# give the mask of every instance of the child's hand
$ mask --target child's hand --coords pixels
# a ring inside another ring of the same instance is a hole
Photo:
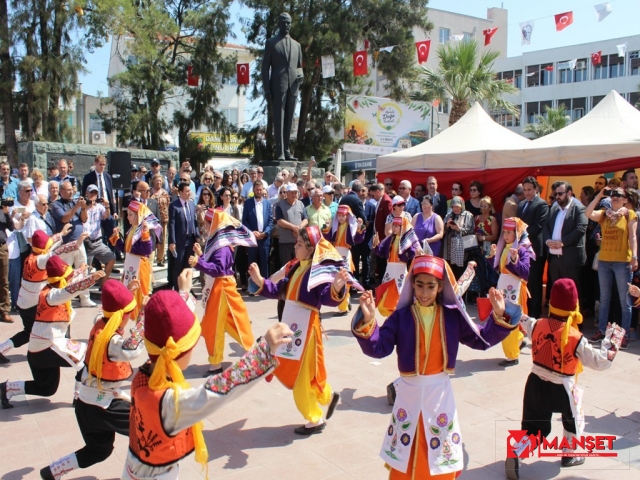
[[[268,344],[271,352],[274,353],[279,346],[289,343],[293,334],[289,326],[283,323],[277,323],[268,330],[264,337]]]
[[[628,293],[632,296],[637,298],[640,297],[640,288],[630,283],[628,283]]]
[[[129,291],[133,294],[140,288],[140,284],[139,280],[131,280],[133,281],[129,282],[128,287]]]
[[[505,310],[505,302],[504,297],[502,291],[494,288],[489,289],[489,298],[492,305],[494,314],[499,317],[503,317]]]
[[[199,243],[195,243],[193,247],[194,254],[195,253],[197,256],[201,256],[202,255],[202,251],[201,247]]]
[[[360,306],[364,319],[365,323],[369,323],[371,321],[375,318],[375,310],[376,310],[374,297],[372,291],[368,290],[360,295],[359,300]]]
[[[477,263],[474,261],[469,261],[468,263],[468,267],[469,266],[475,269],[477,267]]]
[[[344,287],[349,279],[349,275],[345,268],[341,268],[339,272],[335,275],[333,284],[333,288],[335,292],[341,292],[343,287]]]
[[[190,256],[188,260],[188,262],[189,266],[193,268],[194,267],[196,266],[198,259],[198,257],[196,256]]]
[[[496,244],[492,244],[490,250],[490,257],[495,257],[497,250],[497,246]]]

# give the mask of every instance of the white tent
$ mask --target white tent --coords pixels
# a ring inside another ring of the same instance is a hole
[[[504,164],[508,167],[513,166],[512,162],[519,161],[522,155],[532,144],[530,140],[496,123],[486,112],[480,104],[476,102],[462,118],[452,126],[433,138],[414,147],[378,157],[377,172],[390,172],[402,170],[435,170],[439,171],[456,170],[486,170],[488,163]]]
[[[558,131],[530,142],[529,150],[520,157],[516,165],[497,156],[492,156],[487,163],[487,168],[534,167],[541,168],[551,166],[565,167],[571,165],[579,165],[584,166],[640,156],[640,112],[613,90],[596,105],[587,115]]]

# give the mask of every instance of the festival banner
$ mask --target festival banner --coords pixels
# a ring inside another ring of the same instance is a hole
[[[382,154],[391,153],[404,148],[410,148],[426,141],[429,133],[431,106],[425,102],[397,102],[387,98],[347,95],[347,103],[344,151],[374,154]]]

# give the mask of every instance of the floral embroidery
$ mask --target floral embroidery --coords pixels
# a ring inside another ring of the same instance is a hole
[[[454,444],[459,444],[460,440],[460,435],[458,433],[454,433],[452,436],[452,440]]]
[[[78,281],[72,283],[65,288],[66,292],[73,294],[79,291],[86,290],[94,284],[93,276],[90,276]]]
[[[389,425],[388,432],[387,432],[389,436],[393,435],[394,431],[393,425]]]
[[[260,339],[256,346],[246,352],[241,359],[226,370],[220,374],[214,375],[209,377],[205,384],[205,388],[214,393],[224,395],[237,386],[248,383],[264,375],[273,367],[277,365],[276,357],[271,353],[266,340]]]
[[[457,446],[461,440],[459,432],[453,432],[455,421],[455,417],[450,420],[446,413],[442,413],[437,416],[436,420],[437,426],[429,425],[429,431],[433,436],[429,442],[430,447],[434,450],[438,449],[442,445],[441,449],[434,454],[436,455],[435,462],[436,466],[450,466],[459,463],[462,459],[460,447],[452,447],[452,443]]]
[[[434,449],[438,448],[440,445],[440,440],[436,437],[435,437],[431,439],[430,444],[431,448]]]
[[[129,338],[125,339],[122,346],[123,350],[136,350],[143,341],[144,327],[144,309],[141,309],[139,315],[138,320],[135,326],[130,329],[131,336]]]
[[[410,444],[411,439],[410,435],[405,433],[405,434],[402,435],[400,439],[401,443],[406,446]]]
[[[397,418],[400,422],[404,422],[407,418],[407,413],[405,409],[401,408],[397,410]]]
[[[438,426],[443,427],[447,425],[448,421],[448,417],[445,413],[441,413],[437,418],[437,422]]]

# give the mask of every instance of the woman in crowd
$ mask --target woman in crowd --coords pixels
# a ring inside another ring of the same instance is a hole
[[[48,197],[48,182],[44,180],[44,177],[41,171],[35,168],[32,172],[31,177],[33,181],[33,190],[31,194],[31,199],[36,202],[38,195],[43,195]]]
[[[248,174],[246,171],[241,173],[239,178],[238,185],[239,189],[235,189],[239,192],[242,192],[242,189],[245,184],[250,181],[250,179]]]
[[[465,203],[465,210],[470,212],[474,218],[482,213],[481,210],[480,205],[483,192],[483,186],[481,182],[475,180],[470,183],[469,192],[469,199]]]
[[[205,187],[208,187],[212,193],[215,193],[214,180],[214,172],[210,171],[205,171],[202,175],[200,179],[200,185],[196,195],[200,198],[202,192]]]
[[[199,233],[198,242],[202,248],[204,246],[209,232],[204,217],[208,209],[215,207],[215,200],[213,192],[211,188],[207,186],[202,186],[200,192],[196,206],[196,216]],[[210,172],[209,174],[213,179],[213,176]]]
[[[336,307],[344,300],[350,276],[343,266],[342,257],[322,235],[318,226],[299,229],[295,249],[296,258],[285,265],[285,277],[275,283],[261,277],[258,265],[253,262],[248,269],[252,280],[259,288],[257,294],[274,299],[278,298],[281,322],[289,326],[294,333],[290,343],[276,352],[280,364],[273,373],[287,388],[292,390],[296,406],[308,423],[295,429],[295,434],[306,435],[320,433],[326,426],[321,406],[328,406],[325,419],[330,419],[339,400],[339,394],[333,391],[327,380],[319,313],[322,306]]]
[[[441,256],[442,239],[444,234],[444,224],[442,218],[433,211],[433,201],[431,196],[427,194],[424,196],[421,204],[422,212],[415,215],[412,220],[412,224],[416,234],[421,244],[426,241],[430,248],[434,256]]]
[[[488,255],[491,249],[491,245],[498,239],[499,231],[498,225],[495,216],[495,211],[491,197],[485,196],[480,200],[480,207],[481,213],[475,217],[475,233],[478,240],[478,244],[482,250],[484,255]]]
[[[169,213],[170,195],[163,187],[163,178],[161,174],[157,174],[152,177],[152,185],[151,198],[157,200],[160,218],[159,219],[162,228],[162,232],[156,244],[156,257],[158,266],[164,266],[165,262],[164,263],[167,239],[167,227],[169,219]]]
[[[413,219],[411,215],[406,211],[406,203],[403,197],[397,195],[392,198],[392,211],[387,217],[385,223],[385,238],[391,234],[393,220],[398,217],[407,219],[411,223]]]
[[[626,192],[620,187],[604,187],[595,197],[585,211],[588,218],[600,224],[602,239],[598,262],[598,273],[600,289],[600,300],[598,332],[591,338],[591,342],[600,342],[605,336],[609,313],[609,303],[612,295],[616,293],[619,297],[622,313],[621,317],[622,328],[627,332],[621,344],[621,349],[627,349],[629,339],[628,335],[631,321],[631,306],[627,297],[628,284],[632,279],[632,275],[638,268],[637,245],[636,235],[637,225],[637,217],[635,212],[626,208],[627,196]],[[611,199],[611,208],[604,210],[595,210],[597,204],[606,193]],[[615,278],[617,292],[612,293],[611,284]]]
[[[239,170],[235,167],[232,171],[232,186],[235,191],[239,192],[242,190],[243,184],[241,179]]]
[[[206,245],[204,253],[199,244],[194,245],[194,255],[189,258],[189,265],[204,274],[204,282],[202,302],[204,309],[201,326],[208,353],[209,370],[204,376],[214,375],[222,372],[225,332],[243,347],[245,351],[253,345],[254,339],[246,306],[237,290],[234,274],[234,248],[238,246],[256,247],[257,243],[253,233],[236,220],[220,209],[210,209],[205,213],[204,220],[208,230]]]
[[[224,187],[233,188],[233,179],[232,172],[229,170],[224,170],[223,174],[223,178],[220,186]]]
[[[463,199],[457,195],[451,201],[451,211],[445,216],[444,223],[443,258],[448,262],[457,279],[461,276],[465,269],[466,264],[465,251],[463,237],[473,235],[475,224],[474,217],[469,211],[463,210]]]
[[[233,189],[229,187],[223,186],[221,189],[216,203],[216,207],[220,208],[226,213],[232,217],[236,219],[241,220],[239,209],[237,207],[236,203],[232,201],[233,199],[234,193]],[[236,195],[236,200],[237,202],[237,193]]]

